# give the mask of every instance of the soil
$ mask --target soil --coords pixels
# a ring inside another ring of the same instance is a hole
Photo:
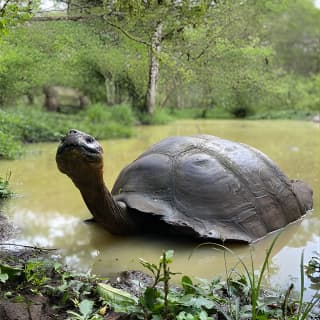
[[[9,280],[4,283],[0,282],[0,320],[38,320],[61,319],[67,319],[69,315],[64,308],[57,308],[55,298],[44,294],[34,293],[28,288],[20,288],[17,295],[18,281],[11,281]],[[18,231],[0,211],[0,264],[12,265],[21,264],[31,259],[57,259],[51,256],[52,252],[36,248],[24,246],[18,246],[14,245],[14,238]],[[129,292],[137,296],[142,289],[137,283],[143,283],[143,286],[150,284],[152,280],[151,277],[139,271],[125,271],[115,276],[111,285]],[[116,313],[110,310],[103,317],[107,320],[127,320],[131,318],[128,314]],[[55,279],[50,278],[50,281],[54,283]]]

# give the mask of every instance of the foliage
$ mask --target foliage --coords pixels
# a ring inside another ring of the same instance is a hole
[[[34,4],[37,1],[28,1],[10,0],[0,1],[0,41],[2,36],[8,33],[8,29],[13,27],[30,19],[31,15],[31,11],[36,7]]]
[[[22,100],[41,102],[43,86],[52,84],[63,85],[80,89],[94,102],[102,102],[111,105],[128,104],[136,111],[142,111],[149,83],[150,56],[155,53],[150,49],[151,41],[157,22],[163,23],[163,34],[161,39],[161,50],[156,57],[160,63],[160,75],[158,81],[156,105],[158,109],[165,107],[184,108],[188,107],[199,108],[199,117],[205,118],[213,110],[223,110],[236,116],[257,116],[262,112],[286,110],[299,110],[319,112],[319,55],[320,13],[311,0],[282,1],[220,1],[216,3],[197,1],[184,1],[180,2],[94,1],[78,0],[70,4],[69,13],[76,14],[84,13],[78,8],[85,7],[86,12],[93,15],[90,19],[82,21],[62,21],[36,22],[15,26],[0,44],[0,105],[13,105]],[[153,119],[141,117],[143,123],[166,122],[162,110]],[[102,13],[108,14],[108,19],[93,19],[94,15]]]
[[[28,97],[29,101],[42,95],[42,87],[48,85],[59,85],[77,88],[91,97],[91,100],[100,99],[104,98],[98,94],[95,98],[94,92],[101,91],[101,86],[104,87],[104,79],[101,80],[92,70],[92,65],[88,64],[88,59],[92,54],[92,50],[97,51],[103,44],[99,39],[98,35],[94,33],[94,26],[86,25],[79,23],[58,22],[46,23],[45,22],[38,24],[28,24],[12,30],[8,36],[4,38],[0,46],[0,104],[5,105],[15,104],[18,98],[24,97]]]
[[[292,286],[282,296],[270,291],[260,290],[271,251],[277,239],[276,237],[267,252],[265,260],[259,275],[256,275],[253,265],[249,268],[239,259],[245,270],[245,274],[237,273],[233,270],[226,270],[228,276],[225,282],[220,279],[206,280],[202,279],[199,283],[194,283],[189,276],[182,276],[180,288],[171,286],[170,281],[172,275],[169,266],[172,261],[173,251],[164,252],[158,265],[142,260],[142,264],[153,274],[154,284],[146,289],[137,302],[133,297],[124,300],[115,299],[109,295],[102,294],[103,299],[116,310],[132,314],[138,319],[177,319],[182,320],[221,319],[305,319],[311,312],[313,308],[319,301],[319,297],[315,296],[311,302],[303,302],[303,285],[298,304],[290,297]],[[302,278],[305,276],[302,271]],[[229,250],[221,246],[224,249]]]
[[[255,272],[253,265],[246,267],[239,257],[240,264],[244,267],[245,272],[241,273],[232,269],[226,271],[227,276],[226,280],[215,278],[211,280],[199,279],[196,283],[187,275],[182,276],[180,286],[172,284],[172,276],[177,275],[169,269],[173,260],[173,250],[163,252],[157,265],[141,259],[142,264],[153,276],[153,283],[148,286],[142,285],[142,293],[137,297],[120,289],[115,288],[88,274],[77,274],[66,270],[58,261],[35,258],[7,263],[0,261],[0,277],[1,297],[9,299],[26,294],[39,294],[50,297],[50,304],[56,304],[57,310],[67,310],[70,319],[85,320],[97,320],[103,319],[110,307],[117,312],[124,312],[131,315],[131,319],[174,320],[201,320],[226,319],[230,320],[247,319],[265,320],[272,319],[302,320],[312,316],[312,310],[319,302],[320,298],[316,295],[309,301],[303,300],[304,277],[303,254],[301,258],[301,283],[302,287],[298,301],[292,295],[293,284],[288,288],[287,292],[280,293],[271,289],[262,289],[262,283],[272,248],[276,242],[277,236],[267,252],[265,261],[259,273]],[[221,249],[231,253],[228,249],[222,246],[217,247]],[[314,265],[313,261],[308,265]]]
[[[150,114],[143,112],[138,112],[137,115],[138,118],[142,124],[153,125],[161,125],[166,124],[173,120],[173,118],[171,114],[170,115],[170,110],[166,109],[157,109],[152,113],[154,114]]]
[[[299,0],[295,1],[288,1],[286,9],[271,15],[272,23],[268,22],[265,31],[265,35],[268,40],[272,42],[277,55],[277,60],[273,62],[290,73],[292,72],[301,75],[310,75],[319,74],[320,68],[319,48],[320,24],[320,11],[315,6],[314,1],[308,0]]]
[[[5,263],[0,261],[0,274],[1,298],[13,298],[17,295],[34,294],[39,294],[44,295],[50,298],[52,304],[56,304],[56,308],[61,309],[70,309],[69,313],[73,315],[72,319],[95,320],[103,318],[97,316],[89,317],[89,314],[93,313],[96,309],[94,301],[94,289],[97,279],[89,274],[78,274],[70,272],[63,268],[61,264],[55,260],[39,258],[30,258],[27,260],[23,260],[16,262]],[[13,285],[15,288],[14,295],[10,289]],[[79,307],[80,314],[75,313]]]
[[[22,152],[22,146],[20,142],[16,140],[10,134],[4,133],[0,128],[0,159],[12,159],[16,158],[20,156]],[[0,116],[1,118],[1,113]],[[1,119],[0,122],[1,124]]]
[[[0,200],[7,198],[10,198],[8,197],[12,196],[12,191],[10,191],[9,184],[10,174],[8,174],[5,179],[0,176]]]
[[[132,134],[131,124],[135,121],[130,108],[126,106],[121,106],[109,107],[102,105],[94,105],[76,115],[67,115],[47,112],[35,107],[23,107],[12,109],[10,108],[5,111],[0,110],[0,125],[1,123],[0,135],[0,158],[7,159],[15,158],[21,154],[22,150],[22,143],[50,141],[57,141],[71,128],[76,128],[82,131],[88,132],[96,137],[101,139],[130,137]]]
[[[111,28],[97,23],[97,27],[103,47],[96,47],[91,48],[90,53],[84,58],[84,62],[91,71],[91,79],[97,79],[104,86],[101,89],[100,98],[95,92],[89,92],[90,97],[93,93],[96,100],[101,101],[101,97],[110,105],[126,103],[130,103],[134,109],[138,109],[143,100],[147,85],[147,80],[146,75],[148,66],[147,51],[145,47],[138,43],[130,41],[122,35],[116,32]],[[86,87],[90,87],[89,83]]]

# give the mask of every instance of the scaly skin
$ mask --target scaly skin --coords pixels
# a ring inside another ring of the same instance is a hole
[[[126,234],[134,232],[138,228],[132,220],[124,203],[120,203],[114,200],[106,186],[103,179],[103,150],[100,144],[90,136],[77,130],[72,129],[62,140],[57,152],[56,159],[59,170],[63,173],[69,176],[75,185],[80,191],[83,198],[88,208],[96,221],[113,234]]]

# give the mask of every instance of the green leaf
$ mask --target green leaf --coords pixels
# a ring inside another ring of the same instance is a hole
[[[8,274],[6,273],[0,273],[0,281],[3,283],[5,283],[9,278]]]
[[[8,265],[4,264],[0,264],[0,275],[3,274],[7,274],[8,278],[10,279],[15,278],[21,275],[22,271],[22,269],[18,267],[12,267]]]
[[[139,259],[141,264],[155,275],[157,273],[158,269],[157,265],[156,265],[145,260],[141,258]]]
[[[193,283],[190,277],[185,275],[182,278],[181,283],[184,290],[186,294],[194,293],[195,291],[194,286],[193,288]]]
[[[88,317],[93,311],[93,306],[94,302],[90,300],[84,299],[86,300],[81,301],[80,306],[79,304],[79,309],[81,313],[84,317]]]
[[[211,300],[202,296],[200,296],[198,297],[191,294],[189,294],[184,296],[183,296],[180,301],[183,305],[201,309],[203,307],[207,309],[212,309],[215,305],[215,303]]]
[[[213,318],[209,317],[206,311],[201,311],[199,314],[199,320],[208,320]]]
[[[157,303],[157,299],[158,299],[160,295],[159,291],[155,288],[147,288],[144,293],[143,299],[143,303],[148,309],[153,310],[153,308]]]
[[[180,312],[176,318],[178,320],[193,320],[195,319],[193,315],[189,313],[187,313],[183,311],[181,312]]]
[[[110,303],[127,304],[133,305],[138,303],[138,299],[129,293],[125,291],[120,289],[114,288],[112,286],[102,283],[98,283],[97,288],[97,293],[106,301]]]
[[[166,263],[171,263],[173,261],[174,251],[175,250],[167,250],[166,253],[165,251],[163,256],[161,256],[160,261],[161,262],[163,263],[164,261],[164,257],[165,255],[165,259]]]

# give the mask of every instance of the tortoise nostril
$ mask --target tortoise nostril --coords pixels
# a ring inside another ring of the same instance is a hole
[[[94,142],[94,138],[90,136],[87,136],[89,137],[85,137],[87,138],[85,139],[87,143],[93,143]]]
[[[74,129],[70,129],[72,130],[69,130],[68,134],[76,134],[77,132],[78,131]]]

